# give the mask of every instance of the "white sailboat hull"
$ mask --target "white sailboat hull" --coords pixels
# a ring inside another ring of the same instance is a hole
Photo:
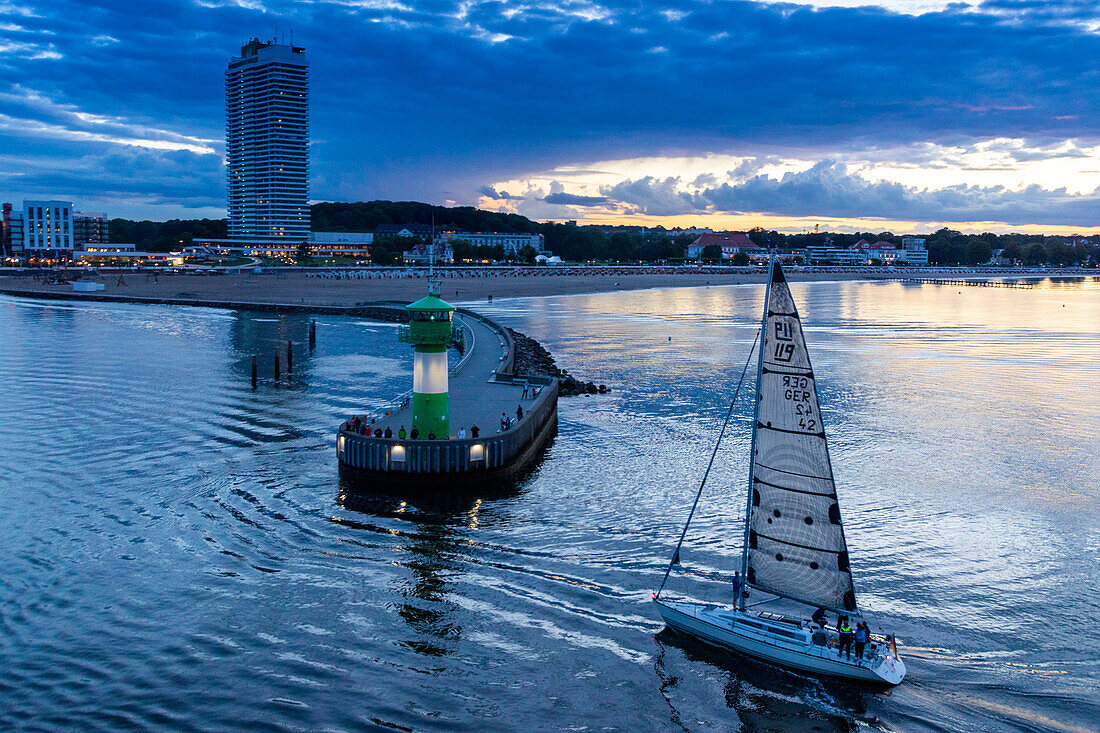
[[[907,673],[904,662],[879,645],[871,658],[848,660],[831,648],[813,645],[808,631],[749,612],[695,603],[654,600],[659,612],[669,627],[713,645],[731,649],[762,660],[793,669],[820,675],[858,680],[875,684],[898,685]]]

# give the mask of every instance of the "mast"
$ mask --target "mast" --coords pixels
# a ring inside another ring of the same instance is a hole
[[[429,294],[438,296],[440,292],[434,278],[434,252],[435,242],[434,235],[435,231],[434,216],[433,212],[431,230],[428,247],[429,269]]]
[[[754,391],[753,425],[751,437],[748,486],[746,503],[744,532],[741,567],[742,589],[747,589],[749,536],[753,494],[756,447],[761,396],[761,380],[764,352],[768,342],[767,323],[774,264],[771,251],[769,249],[769,262],[760,335],[760,344],[758,352],[758,364],[756,384]],[[735,600],[735,608],[744,610],[744,590],[742,590],[741,596]]]

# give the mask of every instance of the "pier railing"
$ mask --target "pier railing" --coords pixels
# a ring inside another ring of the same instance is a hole
[[[556,415],[558,387],[557,380],[546,378],[528,378],[531,383],[541,382],[545,384],[526,414],[507,430],[474,438],[442,440],[409,440],[378,438],[341,430],[337,440],[337,451],[340,462],[357,469],[380,472],[427,473],[468,473],[503,468],[524,451]]]

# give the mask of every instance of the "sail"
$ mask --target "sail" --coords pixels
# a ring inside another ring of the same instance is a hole
[[[780,264],[773,264],[763,330],[758,391],[746,553],[746,579],[749,584],[764,591],[835,610],[856,611],[856,604],[847,550],[814,377],[803,336],[800,320]]]

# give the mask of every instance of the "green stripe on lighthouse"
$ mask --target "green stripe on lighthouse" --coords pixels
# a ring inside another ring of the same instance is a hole
[[[414,387],[412,405],[412,427],[418,431],[418,439],[427,439],[433,434],[436,439],[443,440],[450,438],[448,379],[446,350],[453,340],[453,328],[452,317],[456,307],[441,300],[430,284],[428,296],[407,306],[410,317],[409,325],[401,332],[401,340],[412,344],[417,355],[414,361]]]
[[[437,439],[447,439],[449,435],[449,396],[447,392],[435,394],[413,394],[412,411],[413,415],[412,423],[419,431],[419,439],[427,439],[433,433]]]

